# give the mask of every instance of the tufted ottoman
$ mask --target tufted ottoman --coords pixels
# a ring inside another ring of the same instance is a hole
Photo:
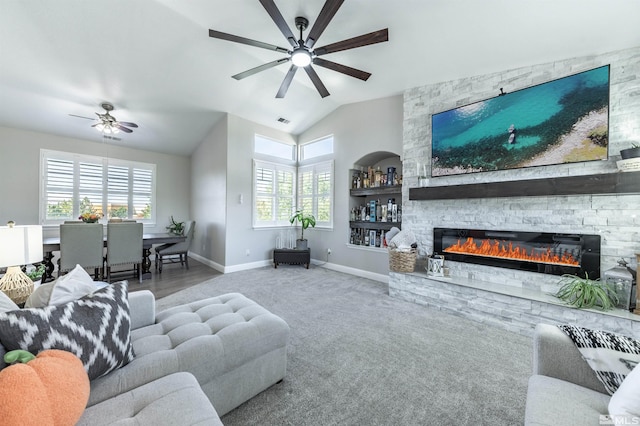
[[[138,291],[129,294],[132,323],[131,337],[136,358],[125,366],[91,382],[90,406],[94,405],[147,383],[176,372],[187,372],[193,374],[220,417],[285,377],[289,327],[286,322],[253,301],[238,293],[231,293],[178,306],[155,314],[155,301],[150,291]]]

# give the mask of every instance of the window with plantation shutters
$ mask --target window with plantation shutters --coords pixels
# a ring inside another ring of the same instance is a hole
[[[298,167],[298,209],[303,211],[306,214],[312,214],[316,220],[316,227],[333,227],[333,160],[303,166]]]
[[[333,196],[334,190],[333,175],[333,136],[328,136],[300,145],[298,150],[293,150],[293,145],[267,138],[256,134],[254,146],[253,179],[254,184],[253,201],[253,226],[257,228],[264,227],[290,226],[290,218],[296,210],[301,210],[306,214],[312,214],[316,220],[316,227],[333,228]],[[295,152],[299,152],[299,161],[296,160]]]
[[[150,164],[46,150],[41,150],[41,189],[40,216],[42,224],[57,224],[67,220],[76,220],[80,214],[88,212],[98,213],[107,218],[135,219],[145,223],[155,223],[154,205],[155,199],[155,164]]]
[[[287,165],[268,162],[258,160],[254,160],[254,226],[257,227],[290,225],[289,218],[293,214],[295,203],[295,167]]]

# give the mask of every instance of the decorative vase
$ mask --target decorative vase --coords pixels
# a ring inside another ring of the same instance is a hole
[[[83,219],[81,220],[85,223],[94,223],[98,222],[98,219],[92,219],[88,218],[90,219]]]

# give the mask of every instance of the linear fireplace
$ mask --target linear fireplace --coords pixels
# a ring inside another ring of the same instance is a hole
[[[595,235],[508,231],[476,230],[447,228],[434,228],[434,253],[445,255],[445,260],[470,263],[557,275],[572,274],[584,276],[585,272],[593,279],[600,277],[600,235]]]

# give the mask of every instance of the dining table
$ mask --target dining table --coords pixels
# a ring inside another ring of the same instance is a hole
[[[151,262],[150,258],[151,250],[154,244],[178,243],[186,240],[186,236],[167,233],[145,233],[143,236],[143,243],[142,280],[151,278]],[[53,274],[55,267],[53,263],[54,253],[60,250],[60,237],[45,237],[43,240],[43,254],[44,252],[43,263],[45,266],[45,271],[42,280],[43,283],[53,278]],[[105,235],[104,240],[105,247],[108,239]]]

